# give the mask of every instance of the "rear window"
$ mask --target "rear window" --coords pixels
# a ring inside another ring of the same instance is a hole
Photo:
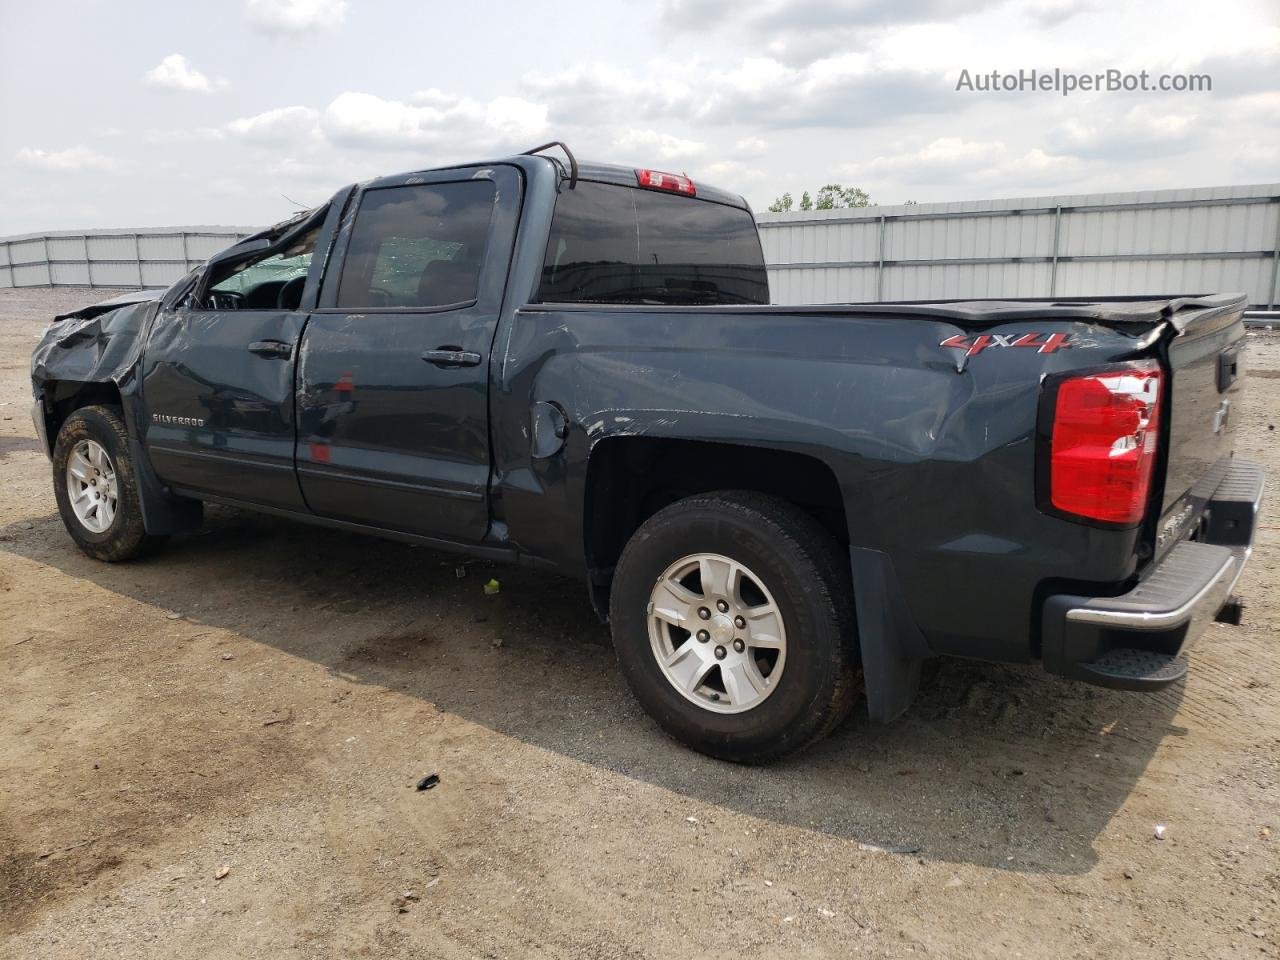
[[[547,248],[538,299],[543,302],[641,303],[698,305],[709,304],[768,304],[769,298],[767,275],[753,217],[746,209],[656,191],[584,181],[558,196]]]

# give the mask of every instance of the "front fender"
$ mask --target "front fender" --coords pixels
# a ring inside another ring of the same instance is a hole
[[[124,393],[140,358],[145,331],[160,305],[155,300],[127,305],[106,312],[70,316],[56,321],[47,329],[32,354],[31,376],[35,393],[49,395],[45,388],[50,382],[113,383]]]

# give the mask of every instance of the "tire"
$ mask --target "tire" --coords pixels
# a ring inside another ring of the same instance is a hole
[[[147,534],[144,527],[136,476],[130,455],[128,432],[118,409],[110,406],[89,406],[75,410],[60,427],[53,453],[53,471],[56,502],[65,527],[79,548],[90,557],[107,562],[119,562],[145,556],[168,538]],[[88,503],[97,510],[82,519],[72,499],[82,506]],[[88,477],[87,484],[69,471],[69,464],[74,461],[77,472]]]
[[[671,737],[700,752],[732,762],[759,763],[781,758],[822,738],[848,716],[861,687],[849,565],[841,546],[813,517],[788,502],[760,494],[736,491],[694,496],[670,505],[649,518],[626,544],[615,571],[610,606],[614,645],[624,677],[643,708]],[[739,587],[725,586],[737,564]]]

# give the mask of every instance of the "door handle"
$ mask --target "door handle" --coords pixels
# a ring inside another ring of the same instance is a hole
[[[287,343],[275,340],[266,340],[251,342],[247,348],[251,353],[265,358],[286,359],[290,358],[292,354],[292,346]]]
[[[443,347],[433,350],[425,351],[421,356],[424,361],[442,367],[467,367],[478,366],[483,359],[478,352],[466,351],[456,347]]]

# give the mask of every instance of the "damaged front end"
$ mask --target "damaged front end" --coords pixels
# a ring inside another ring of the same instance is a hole
[[[133,392],[133,382],[146,330],[159,306],[161,290],[145,290],[127,294],[57,317],[45,331],[32,354],[33,418],[39,438],[47,455],[51,453],[58,407],[87,390],[93,392],[96,399],[124,405],[123,398]]]

